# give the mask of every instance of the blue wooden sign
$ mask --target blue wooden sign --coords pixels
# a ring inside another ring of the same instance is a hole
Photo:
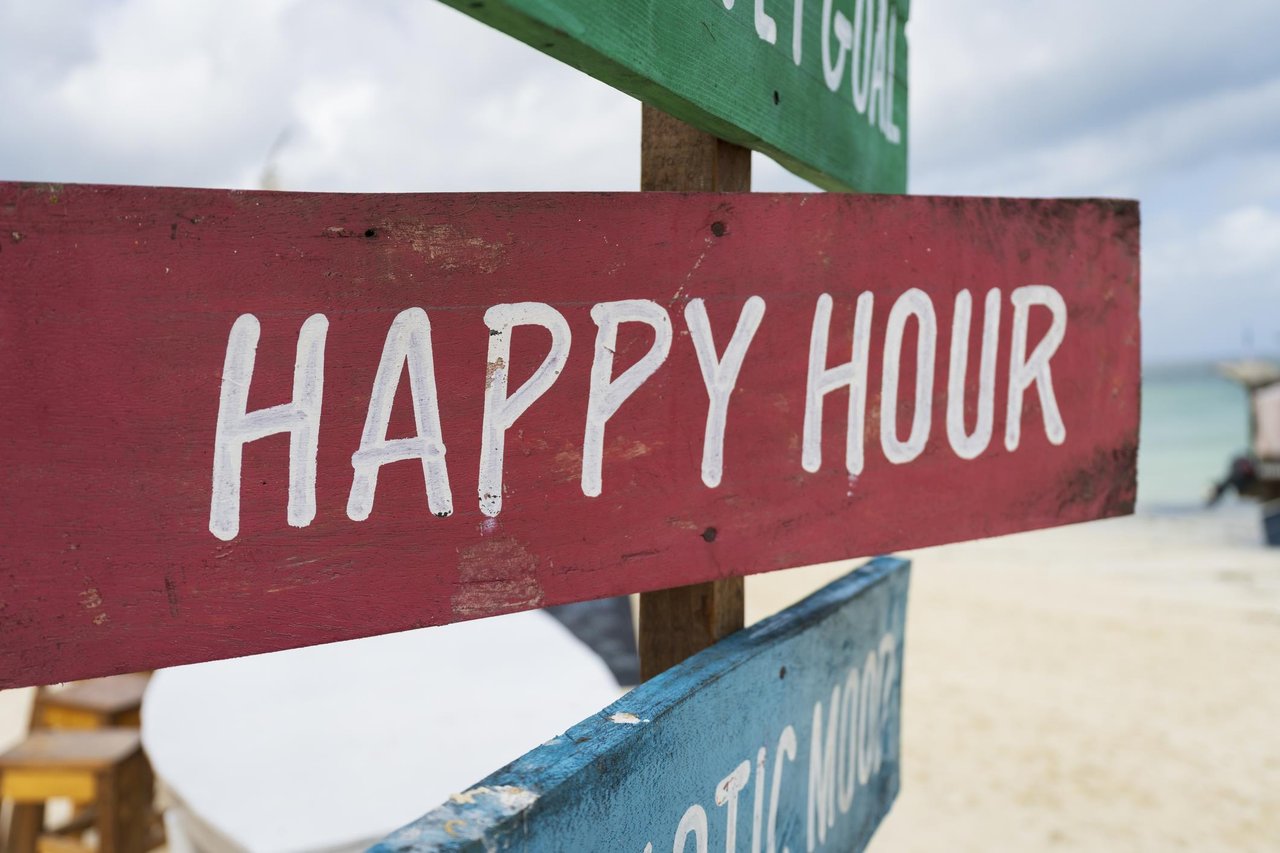
[[[633,690],[619,701],[505,767],[374,847],[374,853],[421,851],[611,851],[641,853],[696,851],[861,851],[898,792],[901,677],[909,562],[882,556],[794,606],[720,642]]]

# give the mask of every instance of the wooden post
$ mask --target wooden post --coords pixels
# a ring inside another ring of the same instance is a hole
[[[641,169],[641,190],[647,191],[714,192],[750,192],[751,167],[750,150],[703,132],[648,105],[644,105],[642,117]]]
[[[744,626],[744,578],[731,578],[640,594],[639,653],[642,680],[647,680]],[[641,187],[642,191],[745,192],[750,191],[751,151],[707,134],[648,105],[642,106]]]

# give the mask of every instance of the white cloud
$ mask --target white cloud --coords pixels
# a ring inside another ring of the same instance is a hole
[[[1280,294],[1280,209],[1251,205],[1231,210],[1197,227],[1179,229],[1147,251],[1144,267],[1144,300],[1149,324],[1154,323],[1161,333],[1155,340],[1148,339],[1148,355],[1158,360],[1175,361],[1189,350],[1211,356],[1241,355],[1243,346],[1253,348],[1249,355],[1280,350],[1280,313],[1274,309]]]
[[[0,179],[252,187],[259,183],[270,151],[278,187],[311,190],[428,191],[634,189],[639,184],[639,107],[633,100],[432,0],[186,0],[44,0],[0,5]],[[1133,196],[1142,200],[1144,221],[1144,337],[1147,354],[1160,359],[1224,354],[1239,346],[1242,324],[1256,326],[1255,341],[1280,345],[1270,311],[1279,294],[1276,219],[1280,210],[1280,56],[1272,37],[1280,31],[1280,2],[1244,0],[1212,7],[1186,0],[992,0],[980,5],[915,0],[911,25],[911,191],[984,194]],[[754,185],[759,190],[809,190],[809,185],[757,154]]]
[[[1280,31],[1280,5],[1268,0],[1241,0],[1216,7],[1165,0],[1022,0],[974,5],[925,1],[912,4],[912,130],[917,164],[926,171],[975,160],[987,160],[1124,124],[1178,104],[1251,87],[1280,73],[1280,60],[1270,36]]]
[[[912,181],[915,188],[938,183],[943,190],[990,194],[1139,195],[1148,185],[1180,170],[1219,157],[1237,158],[1277,144],[1280,139],[1280,68],[1274,78],[1227,92],[1185,99],[1106,126],[1076,128],[1073,134],[1040,145],[1002,152],[926,172]]]
[[[66,9],[1,19],[0,68],[14,46],[43,38],[64,59],[28,85],[0,88],[9,120],[0,129],[3,177],[52,180],[242,186],[256,184],[273,141],[284,134],[275,166],[282,187],[319,190],[623,189],[638,183],[639,106],[633,100],[439,4],[430,2],[364,3],[237,0],[177,4],[155,0],[127,0],[101,9],[91,22],[61,33],[52,24]]]

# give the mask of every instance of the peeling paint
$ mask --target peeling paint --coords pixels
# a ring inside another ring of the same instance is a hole
[[[649,719],[643,719],[630,712],[618,712],[609,717],[610,721],[619,724],[625,724],[632,725],[651,722]]]
[[[553,457],[552,464],[553,469],[560,477],[562,482],[569,482],[577,479],[581,476],[582,456],[581,451],[574,449],[568,449],[558,453]]]
[[[631,460],[650,454],[654,448],[648,444],[637,440],[630,440],[620,437],[611,442],[605,451],[606,458],[613,460]]]
[[[510,538],[491,538],[460,549],[458,553],[459,590],[452,598],[452,609],[457,616],[467,617],[541,607],[543,593],[535,575],[538,560],[524,545]]]
[[[503,371],[507,368],[504,359],[500,357],[494,361],[490,362],[486,365],[486,373],[485,386],[486,390],[491,387],[495,376],[499,371]]]
[[[502,809],[514,812],[528,807],[538,800],[538,796],[535,792],[516,786],[479,786],[463,792],[450,795],[449,799],[452,803],[460,805],[475,805],[477,797],[493,797]]]
[[[445,270],[478,270],[484,273],[492,273],[506,262],[507,243],[489,242],[478,236],[469,236],[457,226],[452,224],[440,224],[426,227],[417,226],[393,225],[386,229],[391,235],[407,237],[413,250],[440,264]]]

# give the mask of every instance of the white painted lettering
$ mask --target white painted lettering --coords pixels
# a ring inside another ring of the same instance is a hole
[[[874,128],[879,122],[883,105],[886,82],[886,42],[887,0],[879,0],[874,39],[874,48],[867,116],[869,122]]]
[[[770,44],[776,44],[777,38],[777,28],[776,21],[765,12],[765,0],[755,0],[754,13],[754,23],[757,34],[760,39]]]
[[[811,734],[808,782],[807,813],[807,850],[811,853],[819,843],[825,843],[827,829],[834,825],[836,810],[836,753],[840,703],[840,685],[835,685],[832,690],[828,715],[826,737],[823,737],[823,706],[821,700],[814,704]]]
[[[765,764],[768,750],[764,747],[760,747],[757,754],[756,767],[753,783],[754,796],[751,853],[760,853],[761,848],[765,774]]]
[[[313,314],[303,323],[297,340],[292,401],[250,413],[246,410],[260,333],[260,323],[252,313],[239,316],[230,331],[221,379],[220,399],[215,435],[209,529],[218,538],[228,542],[239,533],[242,455],[245,444],[268,436],[287,432],[290,436],[287,521],[290,526],[305,527],[311,523],[316,513],[316,463],[323,390],[324,356],[328,322],[323,314]]]
[[[824,396],[837,388],[848,386],[850,393],[846,439],[846,465],[849,475],[861,474],[864,462],[864,441],[868,361],[873,303],[873,293],[864,291],[856,300],[852,360],[828,369],[826,365],[832,300],[829,294],[821,294],[817,301],[811,334],[802,447],[802,467],[813,474],[820,469],[822,460],[821,448]]]
[[[878,725],[881,729],[888,723],[891,706],[892,694],[897,672],[896,638],[887,632],[882,638],[879,646],[881,682],[881,699]],[[874,760],[873,773],[879,773],[883,756],[883,733],[877,740]]]
[[[445,446],[441,432],[429,317],[423,309],[415,307],[403,311],[395,318],[388,332],[375,377],[360,447],[352,456],[354,475],[347,508],[348,517],[354,521],[365,521],[372,511],[379,471],[382,466],[407,459],[419,459],[422,465],[429,510],[441,518],[452,513],[452,499],[445,459]],[[402,372],[407,363],[416,434],[412,437],[393,439],[386,438],[394,401]]]
[[[854,36],[852,22],[839,10],[833,11],[833,0],[823,0],[821,31],[822,60],[824,79],[831,92],[838,91],[843,74],[847,53],[851,50]],[[833,28],[839,45],[834,61],[831,56],[831,32]]]
[[[745,303],[734,332],[722,359],[717,356],[704,301],[698,297],[689,301],[685,309],[685,320],[696,352],[709,399],[702,460],[702,480],[710,488],[720,484],[723,467],[723,450],[728,406],[747,350],[759,326],[765,311],[764,299],[753,295]]]
[[[777,818],[783,774],[783,760],[794,761],[797,750],[797,740],[794,728],[788,724],[781,732],[776,749],[772,776],[770,804],[767,826],[767,853],[776,853],[776,830]],[[789,853],[788,849],[784,846],[783,853]]]
[[[488,517],[497,516],[502,507],[503,467],[506,432],[529,407],[551,387],[561,373],[567,360],[571,344],[571,331],[561,312],[544,303],[527,302],[495,305],[485,312],[485,323],[489,330],[488,358],[478,486],[480,510]],[[546,356],[537,369],[514,394],[507,397],[512,328],[521,325],[536,325],[547,329],[551,335],[551,344]]]
[[[936,344],[936,318],[931,298],[921,290],[913,287],[899,297],[890,312],[886,334],[882,379],[881,406],[881,445],[887,459],[896,464],[906,463],[918,457],[925,447],[931,426],[934,368]],[[897,410],[901,353],[906,321],[912,317],[917,321],[916,377],[912,425],[907,441],[900,441],[897,435]]]
[[[896,84],[895,76],[897,31],[898,20],[895,7],[890,13],[887,37],[888,41],[888,63],[884,95],[884,105],[881,111],[880,129],[888,141],[893,144],[899,144],[901,140],[901,131],[894,118],[894,99]]]
[[[976,422],[973,433],[967,433],[965,427],[965,390],[972,306],[972,298],[968,290],[961,290],[956,296],[951,342],[948,387],[947,422],[948,439],[955,453],[962,459],[973,460],[988,447],[992,435],[996,363],[1001,305],[1001,292],[994,288],[988,291],[985,300],[985,316],[982,335]]]
[[[839,729],[840,733],[837,748],[837,768],[838,802],[841,813],[848,813],[856,793],[858,744],[856,734],[859,691],[859,669],[855,666],[849,669],[842,695]]]
[[[673,853],[685,853],[689,834],[694,836],[696,853],[707,853],[708,849],[707,828],[707,814],[701,805],[693,804],[686,811],[682,817],[677,828],[673,845]]]
[[[1066,430],[1055,398],[1049,362],[1064,339],[1068,320],[1065,303],[1056,289],[1046,285],[1031,285],[1017,288],[1011,295],[1014,311],[1005,438],[1006,450],[1013,451],[1019,446],[1024,393],[1034,380],[1037,388],[1046,436],[1053,445],[1062,445],[1066,436]],[[1026,353],[1030,308],[1036,305],[1047,307],[1051,313],[1051,326],[1028,357]]]
[[[583,452],[582,489],[585,495],[593,497],[601,494],[604,435],[606,423],[619,408],[664,362],[670,350],[672,338],[672,326],[666,310],[651,300],[623,300],[596,304],[590,312],[598,328],[591,372]],[[611,378],[618,326],[626,322],[642,322],[654,328],[655,339],[649,351],[616,379]]]
[[[851,811],[858,785],[870,786],[881,771],[889,727],[896,719],[892,700],[897,682],[897,638],[887,630],[866,656],[830,685],[829,705],[822,698],[813,702],[808,761],[806,809],[806,852],[811,853],[829,843],[842,844],[849,838],[836,828],[839,820]],[[728,853],[737,851],[740,793],[753,783],[753,806],[750,853],[778,853],[778,820],[786,764],[797,759],[798,745],[795,728],[788,724],[780,731],[775,752],[767,824],[764,819],[767,747],[756,749],[753,778],[751,759],[744,760],[714,786],[714,805],[725,808],[724,850]],[[709,822],[703,806],[694,803],[684,812],[675,836],[673,851],[683,852],[691,834],[699,851],[710,844]],[[784,825],[796,826],[798,815],[791,815]],[[652,853],[652,845],[646,845],[645,853]],[[784,843],[782,853],[790,853]]]
[[[793,0],[793,14],[792,43],[793,61],[797,66],[801,64],[802,54],[803,16],[804,0]]]
[[[744,760],[715,787],[715,802],[717,806],[727,806],[726,815],[726,824],[725,847],[726,853],[736,853],[736,843],[739,793],[746,785],[750,775],[751,766],[749,761]]]
[[[879,660],[876,650],[869,651],[862,672],[859,706],[859,716],[856,737],[858,744],[858,772],[859,784],[866,786],[874,769],[877,765],[881,739],[880,724],[880,675]]]
[[[853,101],[856,111],[860,114],[864,114],[867,108],[872,72],[872,61],[874,53],[874,28],[875,0],[856,0],[853,22],[852,48],[850,60]]]

